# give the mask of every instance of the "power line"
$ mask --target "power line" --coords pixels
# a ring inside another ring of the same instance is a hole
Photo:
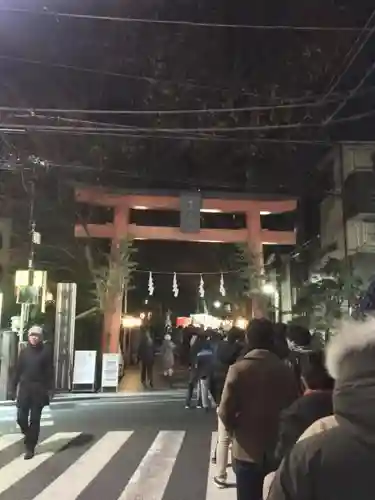
[[[213,23],[178,20],[164,20],[158,19],[136,18],[109,16],[103,16],[87,14],[80,14],[50,11],[46,9],[38,11],[33,11],[25,9],[9,8],[0,8],[0,12],[32,15],[57,18],[66,18],[80,20],[87,20],[111,22],[131,23],[161,25],[184,26],[206,28],[216,28],[252,30],[294,31],[314,31],[337,32],[343,31],[350,32],[358,32],[364,28],[351,26],[347,27],[317,26],[280,25],[260,25]]]
[[[151,76],[129,74],[84,67],[36,60],[0,54],[0,59],[26,64],[44,66],[57,69],[61,69],[103,76],[141,81],[154,84],[158,83],[163,84],[191,88],[195,88],[212,92],[233,92],[234,88],[217,87],[210,85],[204,85],[189,80],[182,82],[169,79],[156,78]],[[268,102],[280,102],[283,104],[298,102],[304,102],[310,100],[317,100],[325,97],[320,94],[309,94],[311,95],[288,97],[290,96],[283,96],[271,98]],[[240,95],[247,96],[259,99],[260,96],[256,93],[240,89],[239,91]],[[334,93],[335,99],[346,95],[344,92]],[[375,87],[370,87],[367,89],[363,89],[363,93],[372,92]]]
[[[148,133],[164,133],[171,134],[208,133],[239,132],[264,130],[282,130],[306,128],[318,128],[324,126],[320,123],[316,123],[296,122],[295,123],[272,125],[250,126],[220,127],[176,128],[134,127],[130,126],[124,127],[125,132]],[[77,127],[67,126],[45,125],[32,125],[8,124],[5,126],[0,126],[0,132],[17,133],[17,132],[40,131],[45,132],[50,131],[57,132],[61,131],[66,132],[94,132],[92,133],[110,132],[119,133],[119,127]],[[344,118],[333,121],[337,123],[360,120],[371,116],[375,113],[375,109],[365,113],[352,115]],[[375,62],[371,69],[375,69]]]
[[[324,124],[318,123],[295,122],[295,123],[273,125],[251,126],[221,127],[180,128],[166,128],[144,127],[123,126],[123,130],[128,133],[130,132],[141,133],[150,133],[157,134],[161,133],[174,134],[207,133],[239,132],[265,130],[283,130],[303,128],[318,128],[324,126]],[[121,126],[109,127],[111,126],[92,127],[88,126],[82,127],[47,125],[35,125],[31,124],[23,125],[17,123],[15,124],[0,125],[0,132],[7,133],[28,133],[29,131],[75,133],[113,133],[117,134],[122,131]],[[359,120],[375,115],[375,109],[368,112],[351,115],[344,118],[334,120],[335,123],[339,123]],[[367,73],[358,86],[360,85],[375,67],[375,62]],[[357,89],[353,89],[353,94]]]
[[[253,131],[262,130],[283,130],[297,128],[320,127],[321,123],[310,123],[297,122],[295,123],[274,125],[254,126],[220,127],[180,128],[162,128],[140,127],[130,127],[125,130],[131,132],[142,132],[165,133],[169,133],[173,134],[180,133],[194,133],[205,132],[209,133]],[[0,127],[0,132],[35,131],[60,131],[102,132],[113,132],[118,133],[119,130],[108,127],[103,128],[89,127],[69,127],[65,126],[31,125],[8,124],[6,127]]]
[[[254,137],[243,139],[221,136],[205,136],[193,135],[189,136],[183,135],[151,135],[121,132],[122,131],[114,132],[108,131],[98,132],[80,132],[78,128],[76,131],[58,131],[59,134],[79,137],[86,136],[121,138],[127,139],[126,138],[142,140],[163,140],[186,141],[222,142],[241,144],[258,143],[283,144],[287,144],[319,146],[329,146],[334,143],[331,141],[319,140],[297,139],[290,138],[284,139],[270,138]],[[9,129],[5,131],[0,130],[3,134],[14,135],[28,135],[28,130]],[[54,134],[57,132],[53,130],[41,130],[40,133]]]
[[[145,115],[182,115],[208,113],[209,114],[234,113],[256,111],[266,111],[280,109],[290,109],[308,107],[318,107],[324,104],[320,101],[305,101],[307,102],[270,105],[251,106],[232,108],[213,108],[191,109],[157,110],[140,110],[110,109],[92,109],[46,108],[28,108],[18,107],[0,106],[0,112],[25,112],[50,114],[54,113],[63,114],[112,115],[134,115],[138,116]],[[337,102],[337,98],[326,102]]]
[[[333,122],[349,121],[351,117],[347,117],[339,120],[334,120],[335,116],[344,108],[348,101],[354,97],[357,92],[362,86],[369,76],[374,72],[375,68],[375,61],[366,72],[364,76],[360,81],[357,86],[352,89],[349,94],[336,108],[324,122],[323,125],[324,127]],[[375,112],[375,110],[371,110],[371,111],[363,113],[360,115],[356,115],[360,117],[360,118],[373,115]]]
[[[118,129],[119,135],[121,137],[127,137],[151,139],[159,138],[164,139],[189,140],[196,140],[217,141],[241,143],[249,144],[249,139],[241,139],[220,135],[216,135],[200,133],[195,135],[173,136],[167,135],[163,136],[147,135],[143,133],[135,134],[127,134],[126,132],[133,127],[111,123],[85,120],[76,118],[66,118],[58,117],[57,120],[69,123],[75,123],[86,124],[94,126],[99,126],[112,127]],[[314,140],[304,139],[282,139],[259,137],[255,137],[250,140],[257,142],[280,143],[309,144],[317,144],[326,145],[331,144],[331,141]],[[40,114],[33,116],[33,118],[46,119],[50,119],[54,117],[39,115]],[[12,115],[12,118],[29,118],[31,115]],[[110,135],[116,136],[118,135],[110,133]],[[102,135],[106,135],[104,132]]]
[[[355,60],[361,52],[375,31],[375,25],[372,27],[370,27],[371,23],[375,17],[375,8],[352,46],[351,46],[344,59],[343,65],[348,59],[348,62],[341,72],[336,78],[334,76],[330,83],[329,88],[324,97],[322,101],[326,101],[331,94],[332,94],[348,71],[352,65]],[[367,32],[367,35],[361,43],[360,42],[362,35]],[[357,47],[358,44],[360,44],[358,48]]]
[[[96,69],[58,63],[54,63],[17,57],[5,55],[0,55],[0,59],[12,61],[26,64],[46,66],[58,69],[62,69],[103,76],[113,77],[145,82],[151,84],[160,83],[168,85],[174,85],[182,87],[196,88],[198,89],[216,92],[228,92],[232,89],[205,85],[190,81],[180,82],[168,79],[157,78],[150,76],[128,74]],[[256,94],[248,91],[241,91],[242,95],[247,95],[253,97],[258,97]],[[301,97],[302,99],[306,97]]]

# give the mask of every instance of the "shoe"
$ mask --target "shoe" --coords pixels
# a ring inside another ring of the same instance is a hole
[[[201,405],[197,405],[196,408],[198,409],[202,409],[202,406]]]
[[[216,465],[217,461],[216,456],[212,456],[211,459],[211,463],[214,465]]]
[[[24,457],[24,460],[29,460],[33,458],[35,454],[35,451],[32,449],[28,449],[30,450],[26,450]]]
[[[229,487],[228,486],[227,480],[226,478],[218,477],[220,476],[215,476],[213,479],[214,482],[217,487],[221,489]]]

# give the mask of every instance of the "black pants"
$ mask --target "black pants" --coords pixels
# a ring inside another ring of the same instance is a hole
[[[237,500],[262,500],[263,492],[263,483],[265,475],[263,467],[260,465],[252,462],[248,462],[235,459],[233,464],[233,468],[236,476]]]
[[[39,438],[40,430],[40,426],[41,416],[43,408],[42,404],[33,402],[31,398],[25,398],[18,403],[17,422],[21,430],[25,437],[25,444],[28,449],[34,449],[37,444]]]
[[[147,381],[152,387],[153,385],[153,363],[141,361],[141,382],[143,385],[147,385]]]
[[[186,406],[190,406],[194,391],[198,384],[199,379],[196,373],[194,372],[190,372],[189,380],[187,389],[186,400],[185,402]],[[201,406],[201,400],[197,401],[197,406]]]

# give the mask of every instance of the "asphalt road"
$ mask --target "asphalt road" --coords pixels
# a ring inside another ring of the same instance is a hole
[[[198,409],[185,410],[183,396],[178,393],[155,394],[151,393],[120,398],[74,402],[55,403],[46,411],[42,427],[41,440],[36,456],[30,461],[23,460],[21,437],[10,418],[14,408],[0,408],[0,500],[50,500],[56,495],[65,500],[102,498],[108,500],[235,500],[235,488],[220,490],[213,484],[214,467],[210,462],[210,451],[216,439],[216,411],[208,413]]]

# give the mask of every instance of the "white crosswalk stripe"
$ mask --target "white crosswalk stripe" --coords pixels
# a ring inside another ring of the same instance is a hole
[[[17,409],[15,405],[12,406],[0,408],[0,424],[7,424],[12,426],[16,429],[17,423],[16,425],[17,413]],[[54,425],[53,415],[49,406],[46,406],[43,410],[41,420],[41,427],[49,427]]]
[[[23,436],[19,434],[12,434],[8,435],[5,435],[0,437],[0,451],[4,450],[10,446],[18,442],[22,439]]]
[[[75,500],[78,496],[97,475],[108,462],[130,437],[132,432],[113,431],[106,434],[83,455],[52,483],[39,494],[34,500],[49,500],[55,496],[59,497],[64,490],[64,500]]]
[[[19,481],[50,458],[73,439],[79,435],[79,433],[58,433],[53,435],[42,443],[48,449],[37,455],[31,460],[25,461],[21,455],[8,464],[0,469],[0,493],[2,493],[11,487],[14,483]]]
[[[154,500],[162,500],[166,486],[184,438],[185,432],[175,432],[161,431],[158,435],[122,493],[118,500],[133,500],[139,498],[146,500],[147,498]]]
[[[71,500],[91,498],[96,495],[90,488],[103,481],[106,500],[166,500],[177,498],[200,500],[236,500],[235,488],[218,489],[213,482],[215,467],[211,462],[210,457],[216,443],[216,432],[211,435],[211,449],[206,445],[188,450],[186,447],[188,434],[195,431],[172,430],[163,430],[146,436],[144,445],[135,459],[131,473],[123,475],[123,467],[137,450],[137,445],[134,450],[130,442],[143,431],[107,431],[95,441],[88,441],[86,445],[78,442],[86,434],[79,432],[68,432],[54,433],[39,444],[35,458],[24,461],[20,442],[23,437],[19,434],[8,434],[0,437],[0,497],[16,499],[19,491],[24,500],[50,500],[57,497]],[[173,493],[168,489],[175,473],[177,476],[177,484],[181,482],[181,467],[177,471],[179,459],[189,468],[182,472],[185,478],[183,489]],[[198,494],[189,495],[188,487],[200,480],[203,485]],[[111,494],[111,481],[114,477],[118,485]],[[234,474],[228,469],[230,483],[234,482]],[[117,460],[117,468],[111,472],[111,464]],[[6,464],[4,457],[8,453],[10,457]],[[188,459],[180,457],[188,452]],[[18,484],[22,482],[21,490],[17,490]],[[30,497],[25,497],[24,491],[29,492]],[[200,465],[196,465],[196,461],[200,461]],[[80,451],[80,446],[86,447]],[[203,476],[196,475],[203,472]]]

